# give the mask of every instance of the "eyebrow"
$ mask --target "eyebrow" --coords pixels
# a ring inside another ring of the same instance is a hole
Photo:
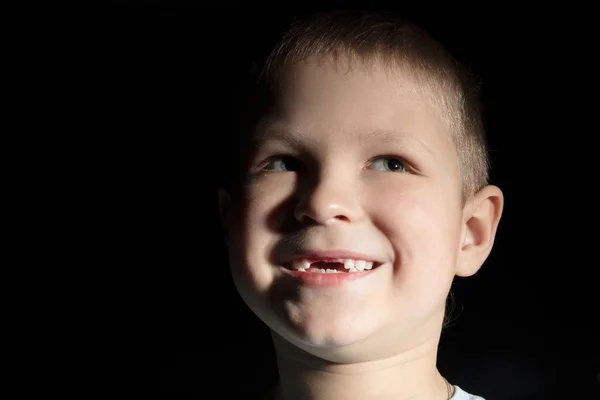
[[[289,143],[293,145],[299,145],[301,141],[302,132],[283,122],[269,118],[264,120],[259,123],[252,137],[252,142],[259,143],[268,140],[278,140]]]
[[[270,139],[279,140],[294,145],[299,145],[302,140],[303,132],[281,121],[270,119],[262,122],[257,129],[253,138],[253,142],[260,142]],[[375,141],[385,144],[400,143],[413,143],[433,156],[433,152],[426,142],[413,136],[406,132],[386,129],[377,129],[364,133],[356,133],[352,136],[360,143],[367,143]]]
[[[432,151],[425,141],[417,138],[410,134],[405,132],[392,130],[382,129],[377,129],[360,136],[360,140],[371,141],[379,141],[383,143],[389,143],[406,142],[415,143],[421,147],[428,152],[432,154]]]

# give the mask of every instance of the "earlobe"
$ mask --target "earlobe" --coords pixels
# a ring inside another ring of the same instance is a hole
[[[225,238],[226,243],[229,244],[229,225],[231,209],[231,196],[223,189],[218,189],[218,203],[220,220],[223,231]]]
[[[457,267],[456,275],[461,276],[470,276],[476,273],[490,254],[493,246],[499,222],[502,214],[504,203],[504,199],[502,191],[497,186],[489,185],[480,190],[465,207],[464,214],[464,222],[460,253],[460,257]]]

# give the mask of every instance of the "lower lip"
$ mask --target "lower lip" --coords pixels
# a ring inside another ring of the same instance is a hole
[[[375,269],[366,271],[356,272],[334,273],[321,273],[302,271],[295,271],[284,268],[284,271],[294,277],[303,285],[317,287],[339,287],[349,282],[363,278],[373,273]]]

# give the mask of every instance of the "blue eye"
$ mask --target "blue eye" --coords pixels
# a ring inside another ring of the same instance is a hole
[[[393,172],[402,172],[406,171],[406,167],[404,162],[398,158],[385,156],[375,159],[370,165],[373,169],[382,171]]]
[[[295,171],[299,171],[301,167],[300,161],[292,157],[286,156],[278,156],[270,159],[265,165],[263,169],[267,171],[282,172]]]

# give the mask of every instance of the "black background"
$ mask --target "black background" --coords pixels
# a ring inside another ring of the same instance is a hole
[[[499,3],[468,7],[402,6],[370,2],[368,8],[397,9],[438,38],[482,79],[492,160],[491,182],[504,189],[506,203],[494,250],[478,275],[455,282],[456,317],[440,344],[440,370],[454,383],[489,400],[577,398],[591,399],[598,395],[599,366],[596,287],[597,195],[595,143],[598,130],[593,107],[595,72],[592,60],[593,40],[585,18],[591,10],[572,7],[529,11]],[[138,307],[150,311],[156,337],[148,355],[157,361],[155,387],[165,398],[203,396],[207,392],[242,394],[266,388],[277,378],[267,331],[246,308],[232,287],[218,221],[214,183],[215,171],[229,162],[228,155],[215,151],[232,122],[231,98],[255,51],[263,51],[288,16],[316,9],[365,6],[358,1],[307,7],[295,2],[284,8],[255,3],[251,8],[232,3],[208,7],[186,2],[147,2],[117,2],[104,21],[102,63],[109,96],[102,109],[114,165],[116,197],[120,197],[121,230],[140,239],[139,257],[132,258],[150,279],[149,301],[140,300]]]

